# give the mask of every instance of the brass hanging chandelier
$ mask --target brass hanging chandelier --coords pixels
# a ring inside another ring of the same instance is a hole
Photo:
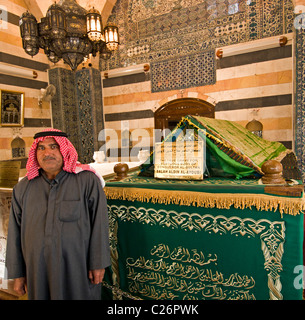
[[[23,47],[26,53],[32,56],[36,55],[41,47],[50,61],[56,63],[61,59],[70,66],[73,71],[77,69],[78,65],[90,54],[95,57],[98,51],[103,59],[109,58],[112,52],[118,49],[119,41],[118,27],[113,25],[107,25],[103,30],[102,17],[98,10],[93,8],[88,11],[83,8],[74,0],[64,0],[61,5],[54,3],[49,7],[45,17],[44,16],[38,24],[35,17],[27,11],[21,15],[19,23]]]

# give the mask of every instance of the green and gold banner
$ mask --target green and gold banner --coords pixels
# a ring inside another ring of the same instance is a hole
[[[303,264],[303,206],[301,198],[278,197],[266,195],[258,185],[241,186],[241,180],[235,181],[237,185],[231,184],[231,195],[229,191],[229,181],[218,187],[223,193],[192,191],[201,183],[193,181],[189,186],[194,186],[187,189],[185,184],[174,184],[172,189],[151,178],[151,184],[135,182],[139,177],[132,175],[119,182],[107,181],[105,190],[107,198],[110,221],[110,239],[112,255],[112,266],[107,271],[104,283],[104,299],[109,292],[112,299],[195,300],[215,299],[224,300],[249,300],[258,299],[263,300],[302,299],[302,289],[295,288],[295,267]],[[235,199],[225,205],[217,205],[217,201],[206,202],[198,206],[200,193],[207,200],[209,195],[219,196],[219,200],[230,196]],[[302,206],[288,214],[289,201],[298,203]],[[193,192],[196,196],[193,203],[180,201],[184,196],[186,200]],[[256,206],[259,202],[263,203],[268,197],[270,205]],[[250,195],[245,191],[257,190]],[[244,204],[239,199],[245,199]],[[237,192],[244,188],[244,192]]]

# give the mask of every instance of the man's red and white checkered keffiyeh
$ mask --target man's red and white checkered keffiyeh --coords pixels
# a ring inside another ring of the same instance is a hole
[[[70,173],[79,173],[85,170],[91,171],[95,173],[103,183],[103,179],[93,168],[86,164],[82,164],[77,161],[78,155],[76,150],[71,142],[65,137],[48,135],[49,136],[40,137],[35,139],[29,151],[29,155],[26,167],[27,171],[27,175],[28,180],[34,179],[35,177],[39,176],[39,171],[40,167],[37,159],[36,154],[38,143],[43,141],[47,138],[54,138],[58,144],[63,158],[63,170]],[[49,128],[42,131],[43,132],[49,131],[52,132],[63,132],[57,129]]]

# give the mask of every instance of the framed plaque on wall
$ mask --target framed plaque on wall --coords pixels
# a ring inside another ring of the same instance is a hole
[[[18,92],[6,90],[0,90],[0,106],[1,104],[0,113],[0,126],[22,126],[24,122],[24,92]]]

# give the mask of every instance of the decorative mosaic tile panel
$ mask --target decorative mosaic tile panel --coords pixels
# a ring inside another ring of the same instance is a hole
[[[296,30],[296,114],[295,125],[296,131],[295,146],[299,167],[302,173],[303,182],[305,183],[305,134],[304,130],[305,126],[305,76],[304,72],[305,62],[305,29]]]
[[[101,76],[100,71],[94,68],[90,68],[91,86],[91,94],[92,104],[91,102],[92,109],[92,113],[94,137],[93,141],[94,143],[94,150],[99,150],[103,143],[104,142],[98,141],[98,137],[101,130],[105,128],[104,124],[103,103]]]
[[[149,63],[154,64],[158,62],[170,61],[175,64],[175,70],[185,55],[198,55],[216,48],[272,36],[293,32],[293,21],[294,17],[292,0],[208,0],[204,1],[198,0],[118,0],[110,17],[109,21],[119,26],[121,46],[107,62],[100,60],[100,69],[103,70],[119,68],[134,64]],[[187,77],[192,77],[192,73],[185,73],[184,68],[179,71],[185,79],[183,87],[193,86],[193,80]],[[164,81],[161,87],[152,82],[153,90],[164,90]],[[199,81],[200,85],[210,84],[210,81]],[[209,74],[203,77],[208,78]]]
[[[85,163],[93,162],[94,142],[98,150],[98,143],[97,141],[98,133],[94,130],[103,129],[103,120],[102,95],[100,74],[98,70],[88,69],[83,69],[76,72],[61,68],[54,68],[49,71],[49,82],[55,85],[57,92],[52,102],[52,109],[53,127],[67,132],[70,140],[77,150],[80,162]]]
[[[109,20],[119,26],[121,45],[110,60],[106,62],[100,59],[100,70],[112,69],[127,66],[132,64],[151,63],[182,57],[189,54],[197,54],[220,47],[277,35],[293,32],[293,21],[294,17],[292,0],[208,0],[204,1],[196,0],[118,0]]]
[[[161,15],[157,18],[153,15],[151,18],[142,20],[138,22],[139,38],[143,38],[147,37],[152,36],[161,32],[165,33],[176,30],[185,28],[191,24],[196,24],[204,22],[209,18],[209,14],[206,7],[206,3],[204,1],[203,3],[196,5],[192,11],[188,8],[182,8],[178,10],[174,10],[165,14]]]
[[[174,59],[152,63],[151,66],[151,70],[152,92],[165,91],[184,88],[201,86],[215,83],[216,81],[215,63],[214,52],[212,51],[194,55],[190,55]]]
[[[76,72],[75,75],[75,81],[76,97],[78,109],[79,117],[79,122],[78,120],[79,128],[80,142],[82,161],[84,163],[89,163],[93,161],[94,145],[93,115],[92,114],[92,98],[90,94],[91,90],[92,82],[90,78],[90,69],[84,69]]]
[[[52,113],[53,127],[61,130],[68,133],[70,140],[75,147],[79,153],[80,147],[79,140],[78,119],[78,110],[75,106],[75,88],[74,73],[67,69],[61,68],[54,68],[49,70],[49,83],[54,85],[57,91],[52,101]]]

